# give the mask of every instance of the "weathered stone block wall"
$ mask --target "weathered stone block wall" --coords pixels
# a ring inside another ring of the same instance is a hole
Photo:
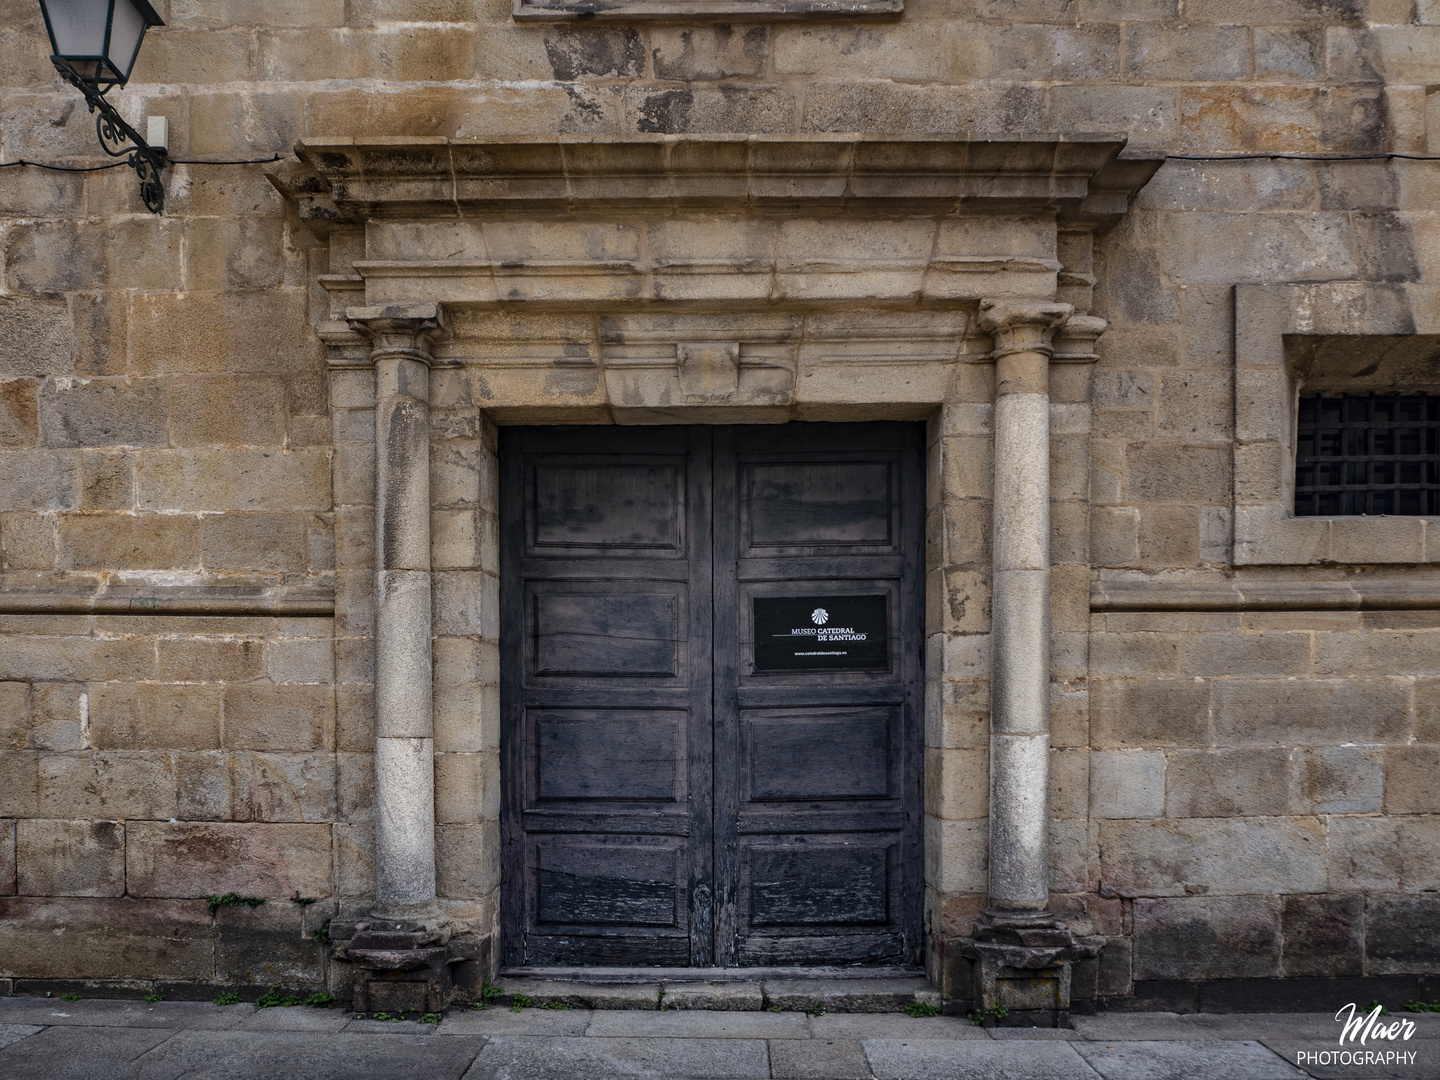
[[[369,755],[337,752],[330,619],[13,615],[0,618],[0,872],[0,949],[6,974],[37,988],[47,980],[112,979],[179,992],[179,983],[310,984],[323,980],[322,948],[310,937],[335,911],[335,897],[370,892],[367,828],[371,787]],[[263,906],[209,910],[208,898],[230,893],[266,899]]]
[[[372,388],[364,371],[325,372],[312,327],[331,303],[313,277],[334,268],[254,166],[177,165],[167,173],[167,215],[143,214],[127,170],[85,174],[0,169],[0,569],[8,585],[244,583],[335,586],[335,619],[8,614],[0,641],[0,925],[7,977],[312,983],[324,976],[309,932],[370,887]],[[1109,937],[1099,992],[1120,995],[1138,981],[1436,970],[1437,811],[1427,778],[1439,745],[1433,620],[1423,613],[1102,613],[1087,623],[1086,566],[1175,582],[1226,575],[1232,558],[1236,283],[1346,280],[1389,282],[1426,304],[1439,274],[1433,162],[1169,161],[1097,253],[1096,312],[1111,320],[1090,388],[1056,381],[1054,782],[1056,900]],[[506,0],[167,0],[130,87],[114,95],[128,116],[167,115],[177,157],[283,155],[302,135],[480,135],[492,133],[1126,131],[1133,146],[1180,154],[1423,151],[1440,144],[1430,87],[1440,84],[1440,12],[1427,0],[913,0],[900,21],[773,24],[515,25]],[[436,781],[440,892],[452,913],[480,932],[496,920],[498,737],[493,431],[461,376],[437,369],[432,390]],[[931,426],[927,808],[955,857],[929,874],[931,927],[962,934],[984,897],[989,538],[938,519],[989,520],[989,369],[964,363],[949,405]],[[0,161],[97,162],[90,116],[54,77],[34,0],[0,0]],[[262,907],[209,910],[202,897],[228,891],[269,898]],[[256,967],[261,931],[280,967]]]
[[[1089,755],[1095,877],[1100,896],[1118,899],[1134,948],[1133,976],[1136,981],[1418,974],[1435,971],[1440,804],[1434,769],[1440,759],[1437,679],[1440,616],[1433,611],[1097,613],[1091,641],[1092,746]]]

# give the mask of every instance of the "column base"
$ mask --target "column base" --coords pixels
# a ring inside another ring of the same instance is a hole
[[[353,935],[336,946],[333,958],[353,964],[353,1006],[358,1013],[439,1013],[450,1005],[453,993],[451,966],[467,958],[449,947],[451,935],[436,909],[433,917],[420,920],[375,918],[355,923]]]
[[[984,1026],[1064,1027],[1077,997],[1082,1010],[1093,1011],[1095,970],[1101,939],[1078,938],[1049,912],[999,912],[988,910],[977,919],[973,937],[952,938],[940,943],[940,984],[947,1012],[965,1013]]]

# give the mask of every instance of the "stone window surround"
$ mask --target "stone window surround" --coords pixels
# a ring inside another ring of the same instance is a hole
[[[1419,312],[1436,311],[1434,295],[1417,295],[1415,287],[1370,282],[1237,285],[1235,293],[1235,412],[1233,561],[1236,566],[1299,566],[1329,564],[1419,564],[1440,562],[1440,518],[1403,516],[1369,517],[1295,517],[1293,507],[1297,406],[1301,385],[1284,345],[1287,335],[1402,335],[1437,332],[1436,325],[1424,325]]]

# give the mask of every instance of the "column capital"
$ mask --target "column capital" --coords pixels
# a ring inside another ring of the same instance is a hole
[[[1048,357],[1053,351],[1051,341],[1056,331],[1074,312],[1073,305],[1044,301],[995,301],[981,300],[978,326],[993,335],[995,347],[992,353],[994,359],[1018,353],[1037,353]]]
[[[370,358],[372,363],[384,358],[414,359],[429,365],[434,361],[430,345],[447,333],[448,327],[442,308],[436,304],[398,304],[379,306],[351,307],[346,309],[346,320],[352,330],[365,336],[372,344]]]
[[[1095,351],[1096,340],[1108,329],[1108,322],[1104,318],[1086,314],[1076,314],[1069,317],[1055,334],[1052,363],[1094,363],[1099,359]]]

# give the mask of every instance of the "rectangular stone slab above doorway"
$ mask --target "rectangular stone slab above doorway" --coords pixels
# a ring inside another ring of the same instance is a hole
[[[795,424],[758,427],[512,428],[501,432],[502,824],[502,949],[506,964],[685,967],[920,963],[922,942],[921,662],[924,492],[923,429],[918,424]]]

